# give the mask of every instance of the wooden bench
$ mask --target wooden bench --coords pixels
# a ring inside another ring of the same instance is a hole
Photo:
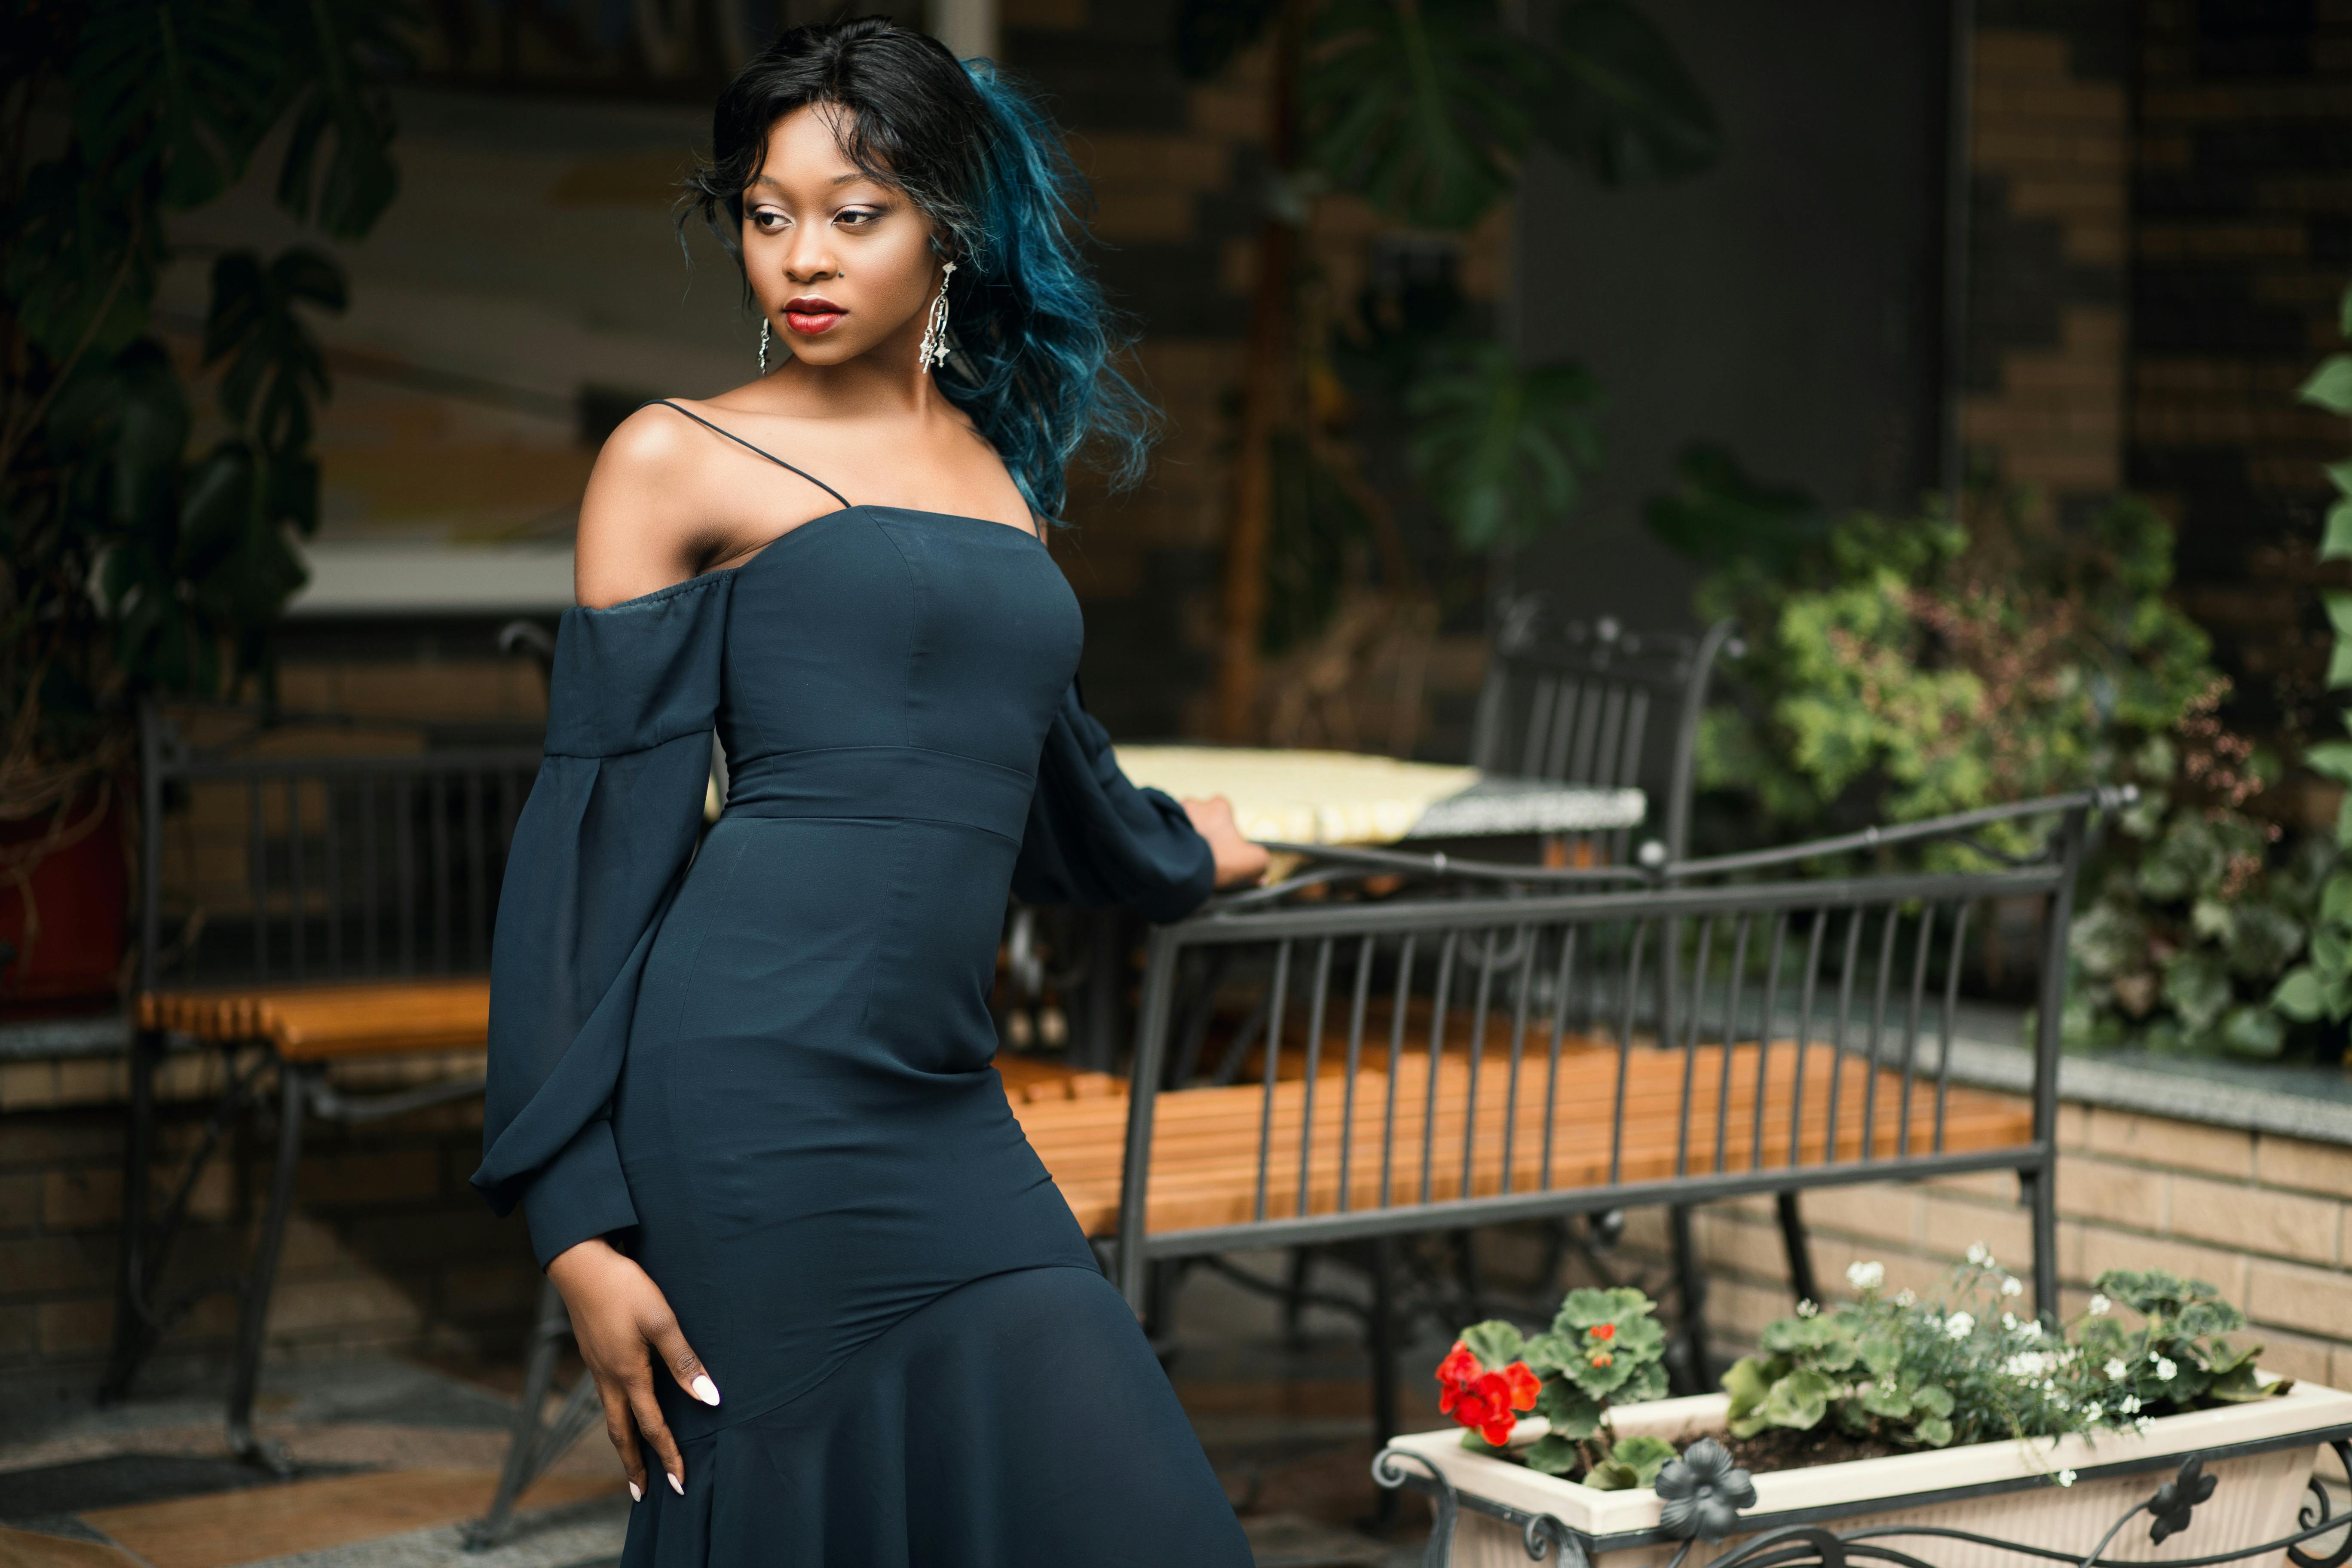
[[[1269,1094],[1261,1083],[1188,1089],[1158,1097],[1145,1226],[1155,1238],[1253,1223],[1507,1194],[1665,1181],[1688,1173],[1819,1166],[1893,1158],[1903,1150],[1905,1076],[1815,1044],[1801,1051],[1795,1043],[1630,1051],[1623,1138],[1612,1145],[1614,1047],[1582,1040],[1563,1052],[1563,1076],[1547,1134],[1541,1063],[1515,1105],[1494,1087],[1474,1105],[1466,1059],[1444,1056],[1433,1081],[1426,1052],[1403,1055],[1397,1074],[1368,1068],[1354,1075],[1352,1100],[1343,1060],[1318,1074],[1310,1111],[1304,1073],[1279,1079]],[[1124,1098],[1016,1100],[1014,1112],[1088,1236],[1117,1237],[1129,1109]],[[1911,1127],[1941,1121],[1946,1152],[2025,1150],[2033,1142],[2031,1106],[2012,1098],[1961,1088],[1947,1090],[1939,1112],[1936,1086],[1910,1084]],[[1801,1054],[1810,1080],[1801,1111],[1795,1096]],[[1839,1121],[1832,1146],[1829,1086],[1836,1083]],[[1689,1118],[1684,1116],[1685,1075],[1691,1079]],[[1685,1142],[1686,1123],[1704,1134]],[[1732,1093],[1721,1093],[1727,1065]]]

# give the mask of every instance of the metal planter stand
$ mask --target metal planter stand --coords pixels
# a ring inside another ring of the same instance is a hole
[[[1706,1568],[1847,1568],[1855,1563],[1888,1563],[1899,1568],[1937,1568],[1928,1544],[1910,1552],[1887,1543],[1899,1539],[1958,1542],[2012,1552],[2028,1561],[2077,1564],[2077,1568],[2142,1568],[2142,1563],[2102,1556],[2115,1539],[2143,1515],[2152,1516],[2148,1538],[2158,1543],[2189,1528],[2195,1510],[2212,1497],[2218,1478],[2206,1473],[2209,1463],[2304,1442],[2326,1447],[2352,1482],[2352,1426],[2207,1449],[2180,1458],[2173,1475],[2118,1518],[2090,1553],[2083,1555],[1953,1528],[1912,1524],[1869,1526],[1839,1533],[1797,1518],[1757,1533],[1733,1552],[1711,1560]],[[1467,1509],[1517,1529],[1529,1562],[1554,1562],[1565,1568],[1593,1568],[1598,1542],[1550,1514],[1532,1512],[1459,1489],[1424,1455],[1390,1447],[1375,1456],[1370,1472],[1381,1488],[1418,1491],[1430,1498],[1434,1515],[1423,1568],[1447,1568],[1461,1511]],[[2284,1552],[2295,1568],[2339,1568],[2352,1559],[2352,1515],[2337,1517],[2320,1475],[2309,1477],[2296,1531],[2281,1539],[2194,1557],[2166,1559],[2166,1568],[2210,1568]],[[1614,1550],[1679,1539],[1682,1543],[1666,1568],[1681,1568],[1694,1543],[1724,1538],[1696,1513],[1682,1525],[1610,1540]],[[1836,1508],[1837,1514],[1892,1510],[1913,1499],[1883,1497]],[[2346,1539],[2326,1553],[2306,1552],[2304,1544],[2335,1531],[2346,1531]],[[2153,1463],[2116,1465],[2108,1473],[2157,1469],[2174,1460],[2168,1456]]]

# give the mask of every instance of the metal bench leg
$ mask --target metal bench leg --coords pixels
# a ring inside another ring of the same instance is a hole
[[[1370,1300],[1366,1321],[1370,1362],[1374,1451],[1379,1451],[1400,1428],[1399,1393],[1396,1373],[1397,1343],[1394,1302],[1394,1242],[1388,1237],[1375,1237],[1368,1242]],[[1377,1488],[1373,1522],[1384,1529],[1396,1524],[1402,1500],[1394,1489]]]
[[[1304,1315],[1311,1288],[1316,1258],[1314,1247],[1302,1246],[1292,1248],[1289,1254],[1282,1312],[1283,1333],[1286,1344],[1294,1351],[1304,1349]]]
[[[520,1495],[569,1447],[584,1426],[573,1411],[583,1391],[594,1401],[593,1380],[584,1371],[557,1420],[551,1426],[542,1416],[563,1342],[571,1336],[571,1324],[561,1294],[551,1281],[543,1284],[528,1352],[525,1380],[497,1491],[486,1515],[466,1526],[463,1542],[468,1551],[485,1550],[504,1542],[512,1530],[512,1510]]]
[[[1670,1224],[1681,1313],[1677,1332],[1682,1343],[1684,1394],[1706,1393],[1714,1381],[1709,1377],[1708,1340],[1705,1321],[1706,1285],[1705,1271],[1696,1250],[1689,1205],[1677,1205],[1670,1206]]]
[[[1800,1207],[1799,1194],[1792,1190],[1776,1194],[1776,1207],[1791,1289],[1797,1301],[1819,1303],[1822,1300],[1812,1268],[1806,1228]]]
[[[2020,1171],[2021,1198],[2030,1208],[2033,1252],[2032,1275],[2036,1314],[2053,1325],[2060,1318],[2054,1180],[2054,1163],[2028,1168]]]
[[[242,1300],[234,1368],[227,1406],[227,1434],[232,1453],[240,1458],[285,1474],[292,1468],[282,1454],[257,1440],[252,1430],[252,1415],[263,1354],[267,1316],[284,1240],[299,1165],[306,1081],[312,1069],[281,1062],[278,1071],[280,1096],[278,1149],[268,1203]]]
[[[148,1216],[154,1144],[154,1078],[164,1043],[161,1033],[143,1029],[136,1035],[130,1056],[130,1100],[126,1130],[121,1243],[112,1351],[99,1398],[107,1403],[125,1397],[154,1343],[155,1329],[149,1297]]]

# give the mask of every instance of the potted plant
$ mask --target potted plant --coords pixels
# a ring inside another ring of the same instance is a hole
[[[396,192],[386,74],[402,61],[403,6],[379,0],[186,7],[159,0],[34,3],[14,14],[10,110],[0,123],[0,1005],[113,993],[122,962],[127,810],[140,702],[154,697],[220,697],[244,683],[269,684],[269,628],[304,576],[293,540],[316,529],[320,482],[311,439],[314,405],[327,393],[326,363],[299,309],[343,307],[341,270],[317,250],[297,247],[268,260],[248,250],[217,256],[198,357],[212,371],[226,433],[201,452],[191,447],[193,412],[179,358],[152,320],[173,215],[213,202],[243,178],[258,147],[282,127],[278,204],[333,238],[364,236]]]
[[[1673,1553],[1694,1567],[1739,1550],[1739,1539],[1787,1527],[1959,1530],[1979,1540],[1940,1539],[1927,1554],[1941,1568],[2006,1568],[2019,1559],[2001,1541],[2081,1557],[2092,1553],[2122,1515],[2148,1504],[2161,1470],[2179,1471],[2153,1538],[2179,1532],[2199,1502],[2191,1553],[2213,1556],[2295,1535],[2316,1444],[2352,1436],[2352,1394],[2261,1373],[2258,1346],[2231,1340],[2244,1319],[2209,1285],[2158,1271],[2104,1274],[2084,1314],[2063,1327],[2013,1310],[2022,1287],[1979,1246],[1934,1300],[1885,1292],[1881,1265],[1858,1263],[1848,1274],[1858,1299],[1827,1310],[1808,1304],[1766,1329],[1758,1352],[1726,1373],[1723,1394],[1679,1399],[1597,1397],[1579,1372],[1591,1367],[1593,1298],[1639,1293],[1574,1291],[1550,1332],[1514,1344],[1497,1324],[1468,1329],[1438,1374],[1452,1394],[1469,1372],[1475,1428],[1399,1436],[1383,1457],[1384,1480],[1421,1479],[1457,1507],[1447,1561],[1469,1568],[1528,1562],[1532,1543],[1573,1544],[1592,1563],[1648,1563]],[[2144,1556],[2148,1542],[2118,1533],[2109,1557]],[[1608,1321],[1650,1322],[1645,1301]],[[1884,1544],[1916,1554],[1926,1546],[1897,1535]],[[1446,1410],[1466,1425],[1464,1398],[1448,1397]],[[1493,1393],[1505,1394],[1508,1421],[1493,1408]]]

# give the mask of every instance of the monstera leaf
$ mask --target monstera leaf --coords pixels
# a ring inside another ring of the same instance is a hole
[[[1713,109],[1663,33],[1624,0],[1584,0],[1561,13],[1549,65],[1549,80],[1533,105],[1536,132],[1599,183],[1628,185],[1687,178],[1709,168],[1720,154],[1721,134]]]
[[[1713,164],[1722,138],[1712,109],[1663,33],[1623,0],[1584,0],[1565,9],[1549,37],[1506,29],[1490,0],[1337,0],[1318,18],[1317,54],[1304,86],[1311,160],[1337,185],[1412,224],[1465,230],[1510,190],[1531,135],[1538,135],[1601,184],[1622,185],[1688,177]],[[1240,13],[1202,5],[1202,23]]]
[[[1318,16],[1315,60],[1303,83],[1310,161],[1338,186],[1408,222],[1432,227],[1466,230],[1510,187],[1529,134],[1535,56],[1495,26],[1494,6],[1484,0],[1338,0]]]
[[[247,0],[93,0],[70,75],[76,128],[91,164],[112,171],[111,185],[127,192],[150,166],[161,163],[161,197],[167,206],[188,208],[214,199],[240,179],[253,151],[278,113],[288,76],[277,32],[265,8]]]
[[[1461,543],[1482,550],[1528,537],[1571,508],[1600,456],[1598,384],[1581,365],[1562,361],[1522,369],[1501,344],[1479,341],[1442,357],[1408,395],[1408,407],[1417,421],[1409,449],[1416,471]]]
[[[407,63],[410,54],[402,31],[415,21],[410,6],[389,0],[315,0],[289,14],[288,51],[295,89],[290,105],[290,132],[276,192],[278,204],[298,219],[313,220],[328,235],[347,240],[365,237],[398,193],[398,171],[391,154],[396,116],[383,79],[388,68]]]
[[[295,307],[305,302],[339,313],[347,304],[342,271],[323,255],[301,247],[284,252],[266,267],[251,251],[225,254],[214,267],[212,300],[204,335],[206,363],[226,361],[218,391],[224,410],[241,426],[252,429],[264,451],[276,455],[307,447],[312,429],[311,401],[328,395],[329,383],[321,351]]]

